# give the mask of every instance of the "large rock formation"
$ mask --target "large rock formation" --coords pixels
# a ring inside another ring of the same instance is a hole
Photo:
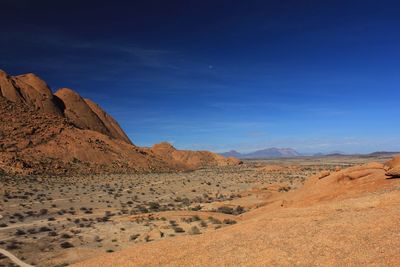
[[[50,89],[46,83],[34,74],[29,74],[12,77],[7,75],[4,71],[0,70],[0,95],[13,102],[18,103],[24,103],[35,108],[44,112],[58,115],[62,115],[61,107],[54,97]]]
[[[100,119],[107,129],[109,135],[117,139],[120,139],[128,143],[132,143],[131,142],[129,138],[121,128],[116,120],[108,114],[97,104],[91,100],[89,99],[84,99],[86,103],[91,109],[98,117]]]
[[[393,160],[388,161],[385,165],[386,171],[386,175],[395,178],[399,178],[400,176],[400,156],[397,156],[392,159]]]
[[[234,164],[239,163],[234,159],[228,159],[210,152],[179,151],[169,145],[163,144],[155,146],[154,149],[135,147],[116,121],[99,106],[89,99],[84,99],[71,89],[64,88],[59,90],[53,95],[48,85],[34,74],[21,75],[12,77],[0,70],[0,172],[25,174],[36,173],[54,174],[75,172],[84,173],[114,172],[135,172],[188,170],[208,166],[216,166]]]
[[[64,106],[63,113],[73,124],[79,128],[83,129],[87,129],[99,132],[114,138],[118,139],[119,136],[115,136],[111,135],[110,131],[103,122],[87,103],[79,94],[72,90],[68,88],[63,88],[59,90],[54,94],[62,101]]]
[[[220,155],[206,151],[198,151],[178,150],[170,144],[166,142],[162,142],[164,143],[157,144],[152,147],[150,151],[163,159],[167,161],[174,162],[176,165],[176,167],[188,166],[190,168],[195,169],[205,165],[210,166],[216,166],[237,165],[241,163],[241,161],[235,158],[226,158]]]
[[[91,100],[87,99],[84,100],[80,95],[71,89],[65,88],[60,89],[53,95],[48,85],[42,80],[34,74],[28,74],[16,76],[8,76],[5,72],[0,70],[0,95],[12,102],[17,103],[23,103],[40,111],[65,117],[78,128],[96,131],[104,134],[116,139],[122,140],[128,143],[132,143],[127,136],[115,120]]]

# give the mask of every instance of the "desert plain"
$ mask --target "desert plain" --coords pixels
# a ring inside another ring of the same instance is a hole
[[[51,176],[35,175],[22,177],[6,175],[1,175],[0,224],[0,243],[2,247],[28,264],[36,266],[99,266],[100,262],[102,266],[172,266],[188,264],[197,266],[212,265],[240,265],[249,266],[270,264],[286,266],[295,265],[356,265],[360,263],[393,266],[400,261],[399,248],[400,194],[400,179],[385,176],[384,163],[389,162],[391,156],[366,157],[362,156],[331,156],[327,157],[307,157],[286,159],[245,160],[242,164],[233,166],[207,167],[191,171],[155,173],[80,175]],[[14,266],[8,257],[3,256],[0,260],[0,266]]]

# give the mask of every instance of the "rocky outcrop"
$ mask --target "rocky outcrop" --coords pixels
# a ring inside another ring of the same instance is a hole
[[[198,151],[178,150],[170,144],[166,142],[164,142],[155,145],[149,150],[158,156],[166,160],[173,162],[177,167],[182,166],[186,166],[192,169],[198,168],[202,166],[220,166],[237,165],[241,163],[241,161],[235,158],[226,158],[220,155],[207,151]]]
[[[391,160],[387,162],[386,162],[385,166],[386,170],[386,175],[395,178],[400,178],[400,156],[396,156]]]
[[[130,140],[115,120],[95,103],[88,99],[84,99],[77,93],[71,89],[65,88],[60,89],[53,96],[53,94],[47,83],[34,74],[31,73],[17,76],[10,76],[0,69],[0,95],[10,101],[16,103],[22,103],[39,111],[60,116],[65,117],[78,128],[96,131],[104,134],[116,139],[132,144]]]
[[[94,102],[83,98],[77,93],[68,88],[60,89],[54,96],[44,81],[32,74],[11,77],[4,72],[0,72],[0,173],[19,174],[55,174],[78,173],[95,173],[158,172],[196,169],[201,167],[237,164],[238,160],[228,159],[207,151],[180,151],[165,143],[156,145],[151,149],[134,146],[117,122]]]
[[[91,100],[89,99],[84,99],[86,103],[102,122],[107,129],[108,130],[108,134],[114,138],[119,139],[131,144],[131,142],[129,138],[121,128],[117,121],[103,110],[100,106]]]
[[[58,115],[62,116],[61,106],[54,97],[50,89],[46,83],[34,74],[29,74],[12,77],[6,74],[5,72],[0,70],[0,95],[13,102],[18,103],[23,103],[33,107],[44,112]]]
[[[96,114],[87,104],[83,98],[77,93],[71,89],[67,88],[63,88],[58,90],[55,94],[62,102],[64,106],[63,112],[66,118],[68,118],[73,124],[79,128],[83,129],[87,129],[99,132],[108,135],[110,134],[107,128],[104,124]]]

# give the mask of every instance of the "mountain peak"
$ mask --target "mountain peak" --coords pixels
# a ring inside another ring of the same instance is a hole
[[[282,148],[270,147],[272,148],[268,148],[255,151],[247,153],[240,153],[234,150],[228,151],[230,152],[221,153],[221,155],[229,157],[230,156],[241,158],[272,158],[291,157],[295,157],[300,156],[300,153],[299,153],[295,150],[291,148]]]
[[[79,128],[91,130],[107,135],[112,138],[121,140],[130,144],[132,144],[130,140],[114,119],[91,100],[84,100],[75,90],[68,88],[60,88],[54,95],[47,83],[34,73],[30,73],[14,76],[10,76],[4,71],[0,69],[0,95],[10,101],[16,103],[22,103],[37,110],[62,117],[66,117],[72,123]]]

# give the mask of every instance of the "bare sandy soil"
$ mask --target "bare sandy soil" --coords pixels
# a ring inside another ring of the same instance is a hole
[[[355,184],[346,178],[343,184],[340,169],[373,161],[384,162],[386,158],[340,157],[312,158],[246,161],[243,165],[207,168],[191,172],[152,174],[79,176],[69,177],[43,177],[33,176],[29,178],[1,177],[0,219],[0,247],[6,249],[29,264],[40,266],[65,266],[77,262],[84,266],[98,266],[100,260],[104,266],[214,265],[357,265],[361,264],[378,265],[394,265],[399,262],[400,179],[386,179],[381,183],[376,183],[373,177],[381,177],[384,173],[380,166],[355,171],[344,177],[353,177],[355,172],[364,182]],[[303,187],[306,178],[325,171],[328,178],[325,185],[315,186],[309,183],[322,178],[310,178]],[[10,266],[11,262],[6,258],[0,258],[0,266]],[[326,193],[324,188],[333,188],[337,194]],[[351,196],[344,197],[344,191],[353,192]],[[363,188],[358,191],[352,187]]]

